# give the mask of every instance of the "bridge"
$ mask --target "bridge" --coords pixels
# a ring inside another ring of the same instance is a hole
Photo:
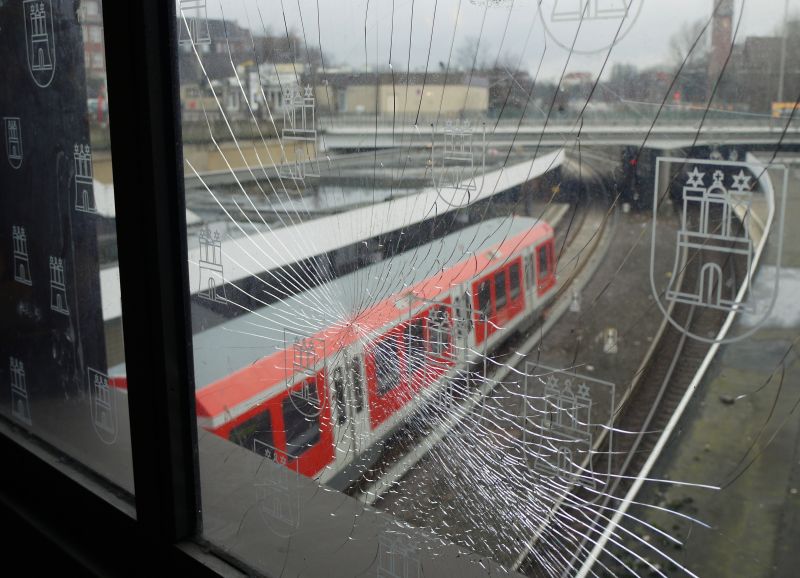
[[[760,115],[732,118],[707,117],[704,121],[702,115],[676,118],[666,117],[654,122],[651,117],[591,118],[581,120],[554,118],[547,122],[537,119],[524,119],[519,122],[505,120],[499,123],[494,119],[470,119],[471,125],[475,127],[485,126],[487,147],[538,147],[569,146],[579,141],[583,144],[602,146],[640,146],[653,149],[669,150],[694,146],[800,144],[800,122]],[[435,139],[434,124],[400,124],[398,119],[375,117],[336,117],[332,119],[321,119],[320,148],[330,152],[346,150],[362,150],[398,147],[411,148],[429,148]]]

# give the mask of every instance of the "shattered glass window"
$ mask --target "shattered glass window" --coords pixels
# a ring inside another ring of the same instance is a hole
[[[797,349],[800,319],[794,297],[800,284],[797,234],[800,143],[800,3],[795,0],[432,0],[178,0],[176,20],[204,540],[250,572],[287,576],[318,575],[409,577],[519,574],[536,577],[793,575],[800,538],[800,434]]]

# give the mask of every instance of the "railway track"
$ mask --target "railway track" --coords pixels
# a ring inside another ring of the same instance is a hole
[[[596,457],[592,465],[595,471],[611,471],[607,487],[589,489],[576,485],[557,502],[562,511],[558,517],[551,516],[551,525],[541,531],[519,559],[515,568],[527,575],[535,577],[553,576],[553,567],[544,568],[536,561],[542,559],[562,561],[557,573],[563,577],[571,575],[602,534],[615,503],[625,496],[655,445],[659,433],[665,428],[707,355],[711,345],[688,337],[670,324],[666,325],[657,346],[652,350],[634,389],[625,397],[615,413],[614,428],[619,433],[615,434],[613,447],[609,447],[609,436],[604,436],[594,448]],[[672,312],[672,317],[691,332],[700,335],[716,335],[726,319],[726,312],[699,308],[693,305],[677,304]],[[726,258],[717,264],[730,269],[738,284],[746,273],[745,267],[734,259]],[[689,287],[699,282],[693,267],[685,267],[682,273],[682,283]],[[613,554],[607,554],[606,566],[614,566],[631,571],[625,562]],[[687,255],[687,264],[699,256]]]

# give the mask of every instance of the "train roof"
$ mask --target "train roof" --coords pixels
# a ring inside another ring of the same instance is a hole
[[[292,375],[294,340],[296,336],[314,336],[315,354],[319,360],[356,341],[368,341],[378,337],[387,324],[408,317],[410,312],[455,285],[460,284],[511,255],[521,247],[549,237],[553,229],[542,221],[525,217],[493,218],[460,230],[435,241],[377,263],[239,317],[194,336],[195,370],[199,415],[213,416],[250,399]],[[259,366],[257,372],[241,371],[251,365]],[[412,293],[416,298],[402,299]]]

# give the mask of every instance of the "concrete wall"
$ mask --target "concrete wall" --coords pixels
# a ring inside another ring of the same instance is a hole
[[[354,114],[375,115],[377,106],[377,114],[388,115],[394,113],[416,115],[419,108],[421,115],[429,117],[440,112],[445,116],[455,116],[463,112],[470,114],[482,114],[488,111],[489,93],[488,87],[482,86],[427,84],[413,84],[407,87],[398,83],[394,88],[391,84],[383,84],[377,87],[378,97],[376,104],[376,85],[354,85],[343,88],[328,87],[327,95],[324,87],[317,87],[316,92],[319,108],[329,109],[328,100],[333,101],[330,108],[335,112]]]
[[[352,85],[343,90],[344,94],[344,103],[339,102],[339,107],[344,106],[344,108],[339,108],[337,112],[370,114],[374,115],[376,111],[376,87],[373,85]],[[342,95],[336,95],[341,99]]]
[[[228,170],[228,162],[234,168],[241,168],[245,166],[272,166],[281,162],[281,150],[278,140],[268,140],[265,145],[262,141],[239,141],[240,153],[234,142],[220,143],[221,154],[213,145],[184,147],[184,155],[192,164],[198,172]],[[294,148],[295,142],[286,141],[284,144],[286,156],[289,161],[293,161],[295,157]],[[316,156],[315,148],[313,143],[301,143],[306,149],[308,159]]]
[[[266,141],[266,146],[262,141],[246,140],[238,141],[243,154],[240,154],[233,142],[220,143],[221,154],[212,144],[204,145],[184,145],[184,155],[192,164],[198,172],[229,170],[225,160],[235,169],[246,166],[257,167],[261,165],[270,166],[281,162],[281,150],[277,140],[271,139]],[[112,184],[112,175],[111,154],[107,151],[94,152],[93,159],[94,178],[105,184]],[[289,162],[295,160],[294,142],[287,141],[284,145],[286,149],[286,156]],[[317,155],[313,143],[303,143],[307,153],[305,158],[313,158]]]
[[[441,108],[441,113],[446,116],[454,116],[462,112],[468,113],[485,113],[488,109],[489,90],[484,86],[469,86],[462,84],[445,86],[440,84],[428,85],[416,84],[418,85],[401,86],[381,85],[380,90],[381,114],[391,114],[393,110],[399,113],[416,113],[419,108],[421,115],[431,116],[437,114]]]

